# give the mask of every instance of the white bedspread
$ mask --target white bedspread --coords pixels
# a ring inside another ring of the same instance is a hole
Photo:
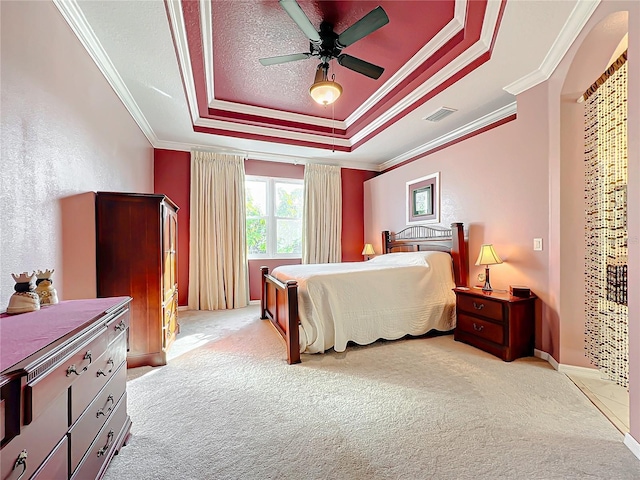
[[[349,340],[364,345],[382,338],[392,340],[408,335],[421,335],[433,329],[445,331],[455,328],[455,302],[454,285],[451,256],[443,252],[409,252],[382,255],[365,262],[282,266],[273,270],[272,275],[282,281],[294,279],[298,282],[300,325],[300,353],[320,353],[332,347],[339,352],[344,351]]]

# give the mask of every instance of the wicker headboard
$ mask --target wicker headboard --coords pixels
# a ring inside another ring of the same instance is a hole
[[[453,260],[454,276],[456,286],[467,286],[468,280],[468,266],[467,245],[465,241],[463,223],[453,223],[450,229],[434,226],[419,225],[408,227],[398,232],[394,233],[387,231],[382,231],[382,241],[383,253],[390,253],[396,251],[426,251],[430,250],[443,251],[451,254]]]

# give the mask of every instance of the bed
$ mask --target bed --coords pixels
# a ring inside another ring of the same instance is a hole
[[[450,229],[421,225],[409,227],[397,233],[382,231],[383,254],[365,262],[281,266],[270,273],[267,267],[262,267],[261,318],[270,321],[285,341],[288,364],[300,363],[300,353],[321,353],[330,348],[343,352],[349,341],[364,345],[380,339],[391,340],[408,336],[420,336],[432,331],[451,331],[455,325],[455,296],[452,291],[454,286],[466,286],[468,274],[467,250],[462,223],[453,223]]]

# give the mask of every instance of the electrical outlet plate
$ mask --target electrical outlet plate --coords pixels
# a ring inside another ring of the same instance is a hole
[[[542,251],[543,249],[543,239],[541,238],[534,238],[533,241],[533,250],[536,251]]]

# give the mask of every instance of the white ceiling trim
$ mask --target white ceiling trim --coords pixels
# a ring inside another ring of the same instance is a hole
[[[177,151],[184,151],[201,150],[238,155],[249,159],[283,163],[298,165],[303,165],[313,163],[331,164],[346,168],[371,171],[378,171],[380,166],[376,163],[367,163],[342,160],[336,160],[325,157],[312,159],[308,157],[302,157],[279,154],[272,154],[247,150],[239,150],[207,144],[190,143],[163,141],[159,141],[155,148]]]
[[[555,41],[538,69],[503,88],[507,92],[514,95],[517,95],[545,81],[550,77],[597,7],[601,0],[580,0],[576,4]]]
[[[436,148],[456,140],[510,116],[517,112],[517,103],[513,102],[505,106],[473,121],[459,128],[437,138],[379,165],[380,172],[393,166],[420,155],[426,154]]]
[[[497,22],[501,5],[500,1],[489,1],[485,13],[480,39],[470,47],[408,95],[352,137],[352,143],[356,144],[424,96],[479,57],[489,50],[494,32],[497,27]]]
[[[253,135],[258,135],[267,136],[280,139],[287,139],[305,142],[311,142],[331,146],[351,147],[352,144],[350,140],[303,133],[267,127],[240,124],[218,120],[200,118],[193,124],[196,126],[215,129],[218,129]]]
[[[166,3],[170,22],[173,30],[179,65],[182,72],[182,76],[184,83],[186,96],[192,120],[192,122],[197,122],[199,115],[197,104],[197,98],[195,92],[195,85],[192,73],[191,63],[183,14],[182,16],[181,2],[178,0],[168,0]]]
[[[203,44],[203,52],[206,84],[207,96],[207,102],[210,106],[214,98],[214,77],[213,72],[214,68],[213,55],[213,34],[211,18],[212,18],[211,5],[211,0],[200,0],[200,16]]]
[[[455,0],[454,18],[426,44],[400,69],[344,121],[338,121],[336,128],[345,129],[353,124],[380,101],[432,55],[464,28],[468,0]],[[212,36],[212,16],[201,8],[201,21],[203,32],[203,53],[205,57],[205,71],[207,90],[207,96],[210,108],[221,109],[243,114],[275,118],[287,121],[304,123],[321,126],[332,126],[332,120],[314,116],[274,110],[269,108],[240,104],[233,102],[215,100],[213,72],[213,61]],[[208,0],[200,0],[203,2],[208,4]],[[212,67],[206,66],[208,61]]]
[[[111,86],[152,146],[156,145],[158,139],[118,72],[103,48],[75,0],[52,0],[107,81]]]
[[[361,117],[401,83],[404,80],[459,32],[463,29],[466,20],[467,0],[456,0],[454,10],[454,18],[426,44],[402,67],[382,86],[347,118],[345,122],[347,126],[351,126]]]

